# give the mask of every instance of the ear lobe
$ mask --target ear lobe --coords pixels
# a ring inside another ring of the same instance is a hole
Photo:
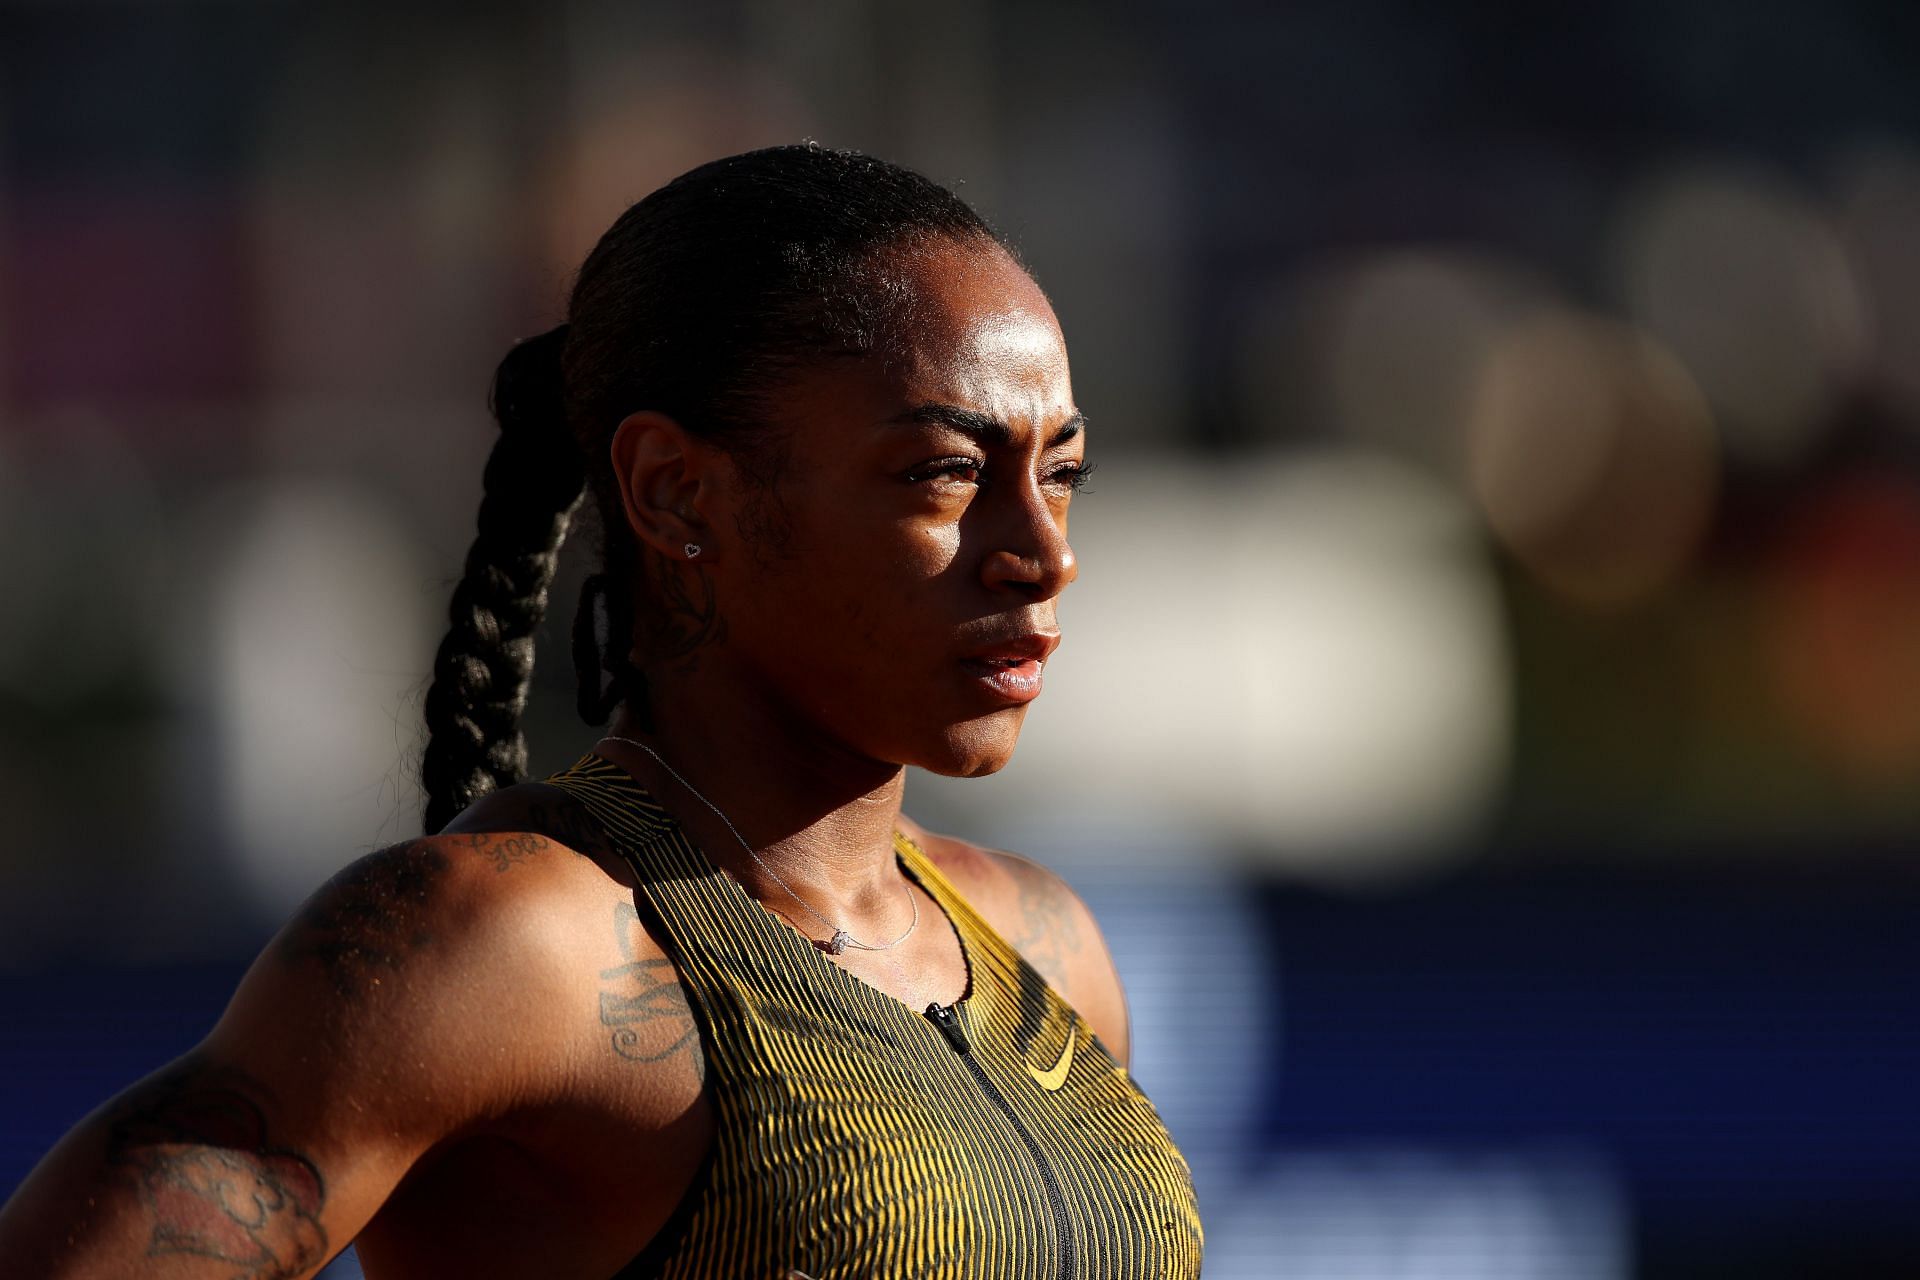
[[[642,410],[625,417],[613,435],[610,459],[626,519],[636,538],[670,560],[690,559],[684,548],[692,544],[701,547],[700,557],[709,563],[715,560],[709,524],[700,508],[714,499],[713,451],[672,417],[653,410]]]

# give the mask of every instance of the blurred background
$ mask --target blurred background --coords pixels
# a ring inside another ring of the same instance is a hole
[[[491,371],[510,343],[558,321],[573,268],[624,206],[705,159],[803,136],[877,152],[954,186],[1021,244],[1062,318],[1098,474],[1074,503],[1081,577],[1060,608],[1066,639],[1010,769],[973,783],[913,775],[907,809],[926,824],[1048,861],[1095,907],[1131,992],[1137,1075],[1194,1162],[1214,1280],[1920,1275],[1920,998],[1920,10],[1906,3],[1647,0],[1575,8],[1348,0],[898,5],[873,1],[432,5],[0,0],[0,1163],[2,1193],[93,1104],[192,1044],[213,1023],[242,968],[295,904],[342,862],[417,831],[421,695],[478,502]],[[574,719],[564,632],[583,564],[564,573],[529,724],[537,774],[567,765],[597,736]]]

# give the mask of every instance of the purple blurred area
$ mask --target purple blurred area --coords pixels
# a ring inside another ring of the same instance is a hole
[[[490,374],[509,344],[560,319],[572,269],[626,205],[705,159],[800,137],[872,151],[954,186],[1017,241],[1060,314],[1099,475],[1074,502],[1081,577],[1060,607],[1067,638],[1011,768],[990,780],[910,779],[907,808],[923,822],[1057,866],[1096,909],[1131,993],[1138,1077],[1194,1161],[1214,1278],[1595,1280],[1920,1274],[1920,1129],[1908,1099],[1920,1057],[1920,9],[1901,3],[1629,3],[1565,11],[1388,0],[935,6],[781,3],[403,6],[0,0],[0,806],[0,1191],[92,1106],[204,1035],[246,963],[302,898],[343,862],[419,829],[420,698],[478,503]],[[565,766],[597,736],[573,718],[565,630],[587,559],[571,548],[542,641],[528,726],[536,775]]]

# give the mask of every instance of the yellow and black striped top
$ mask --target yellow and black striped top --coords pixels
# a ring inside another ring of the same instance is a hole
[[[679,824],[622,767],[591,753],[547,782],[576,796],[613,840],[638,877],[637,908],[678,970],[701,1033],[716,1136],[692,1187],[648,1249],[620,1274],[622,1278],[781,1280],[791,1268],[821,1280],[1187,1280],[1200,1274],[1202,1233],[1189,1169],[1151,1103],[1078,1013],[974,910],[912,840],[896,831],[897,861],[950,917],[968,964],[967,993],[951,1006],[918,1011],[848,973],[766,910],[692,844]]]

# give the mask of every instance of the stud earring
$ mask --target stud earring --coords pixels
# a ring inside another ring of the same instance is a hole
[[[701,549],[700,544],[689,542],[684,545],[685,554],[690,559],[697,557]]]

